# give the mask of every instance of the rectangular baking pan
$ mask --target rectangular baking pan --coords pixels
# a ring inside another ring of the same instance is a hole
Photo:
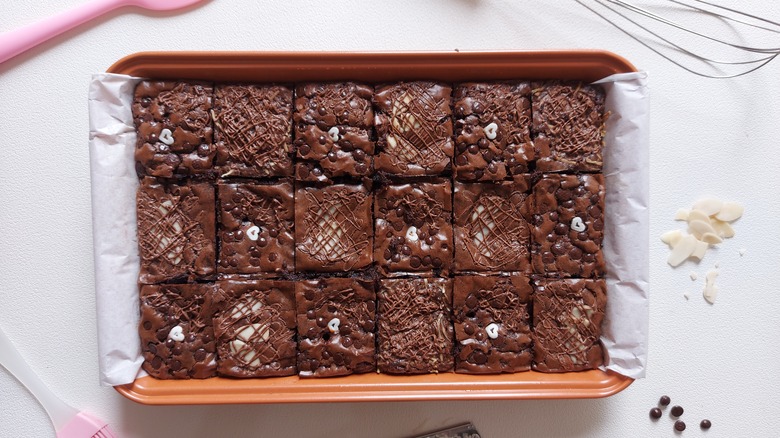
[[[610,52],[587,50],[570,51],[353,53],[289,52],[142,52],[125,57],[110,67],[107,72],[142,77],[169,79],[196,79],[223,82],[282,82],[356,80],[373,83],[425,79],[449,82],[524,79],[565,79],[594,81],[616,73],[637,71],[627,60]],[[499,375],[469,375],[450,373],[409,376],[368,374],[331,378],[301,379],[296,376],[264,379],[232,379],[219,377],[203,380],[158,380],[147,376],[114,388],[128,399],[149,405],[176,404],[330,402],[452,400],[593,398],[610,396],[628,387],[634,380],[610,371],[591,370],[586,372],[547,374],[532,371]]]

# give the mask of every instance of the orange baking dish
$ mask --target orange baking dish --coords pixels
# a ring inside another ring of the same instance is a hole
[[[592,81],[617,73],[637,71],[627,60],[608,51],[572,51],[483,52],[331,53],[299,52],[264,53],[260,52],[148,52],[134,54],[119,60],[107,72],[134,76],[170,79],[194,79],[228,82],[285,82],[354,80],[374,83],[392,81],[426,79],[449,82],[524,79],[566,79]],[[591,370],[577,373],[547,374],[532,371],[513,374],[493,375],[470,375],[451,373],[408,376],[368,374],[321,379],[292,377],[241,380],[218,377],[204,380],[158,380],[147,376],[115,388],[125,397],[143,404],[188,404],[390,401],[580,398],[606,397],[625,389],[634,380],[610,371]]]

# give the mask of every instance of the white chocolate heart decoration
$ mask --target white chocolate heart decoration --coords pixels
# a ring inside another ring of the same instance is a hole
[[[246,231],[246,235],[250,240],[255,241],[258,239],[260,231],[259,227],[255,225],[253,225]]]
[[[333,318],[328,322],[327,326],[330,332],[335,334],[338,333],[339,329],[340,321],[338,318]]]
[[[489,140],[493,140],[496,139],[497,135],[498,126],[494,121],[483,128],[483,130],[486,136]]]
[[[167,145],[172,145],[174,142],[174,138],[172,133],[170,129],[165,128],[160,132],[159,136],[159,140]]]
[[[579,217],[574,217],[571,222],[571,229],[577,232],[582,232],[586,230],[586,226],[582,219]]]
[[[336,142],[340,140],[340,135],[339,130],[337,127],[333,127],[327,132],[330,137],[332,141]]]
[[[173,327],[170,331],[168,335],[168,339],[170,339],[174,341],[179,342],[183,341],[185,337],[183,333],[183,328],[179,325]]]
[[[488,325],[487,325],[485,329],[487,334],[489,338],[494,339],[498,338],[499,332],[499,327],[496,323],[492,323]]]

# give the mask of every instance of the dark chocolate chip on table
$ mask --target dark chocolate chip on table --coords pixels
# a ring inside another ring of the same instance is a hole
[[[659,403],[662,406],[667,406],[670,404],[670,400],[671,401],[669,396],[668,396],[665,395],[660,398]]]
[[[708,428],[709,430],[712,425],[710,420],[705,419],[701,421],[700,425],[701,429],[707,430]]]
[[[650,417],[654,419],[658,419],[662,416],[662,412],[660,408],[655,407],[650,410]]]
[[[674,424],[674,429],[677,431],[681,432],[685,430],[686,429],[686,425],[683,421],[679,420],[677,420]]]
[[[677,405],[676,405],[672,407],[671,411],[671,415],[675,417],[679,417],[682,415],[683,415],[684,410],[681,406]]]

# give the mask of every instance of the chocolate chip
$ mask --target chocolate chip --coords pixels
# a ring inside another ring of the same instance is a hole
[[[473,362],[477,364],[477,365],[481,365],[487,362],[487,356],[483,353],[480,351],[475,351],[472,355]]]
[[[669,396],[668,396],[665,395],[660,398],[659,403],[662,406],[667,406],[670,404],[670,400],[671,401]]]
[[[475,308],[478,304],[478,300],[476,296],[473,294],[469,294],[466,299],[466,305],[471,309]]]
[[[144,321],[143,326],[145,330],[150,330],[152,327],[152,325],[150,321]]]
[[[710,429],[712,425],[710,420],[706,419],[705,419],[701,421],[700,425],[701,429],[706,430]]]
[[[465,323],[463,328],[465,333],[468,335],[473,335],[473,334],[475,330],[473,325],[472,324],[467,322],[468,323]]]
[[[662,416],[662,412],[660,408],[655,407],[650,410],[650,417],[654,419],[658,419]]]
[[[473,144],[468,147],[468,152],[473,155],[476,155],[479,151],[479,147],[476,145]]]
[[[686,425],[683,421],[679,420],[676,420],[674,424],[674,429],[677,431],[681,432],[685,430],[686,429]]]
[[[410,259],[410,266],[414,268],[418,268],[422,264],[422,260],[417,256],[412,256]]]
[[[671,408],[671,415],[675,417],[679,417],[684,414],[684,409],[680,406],[678,405],[676,405]]]

